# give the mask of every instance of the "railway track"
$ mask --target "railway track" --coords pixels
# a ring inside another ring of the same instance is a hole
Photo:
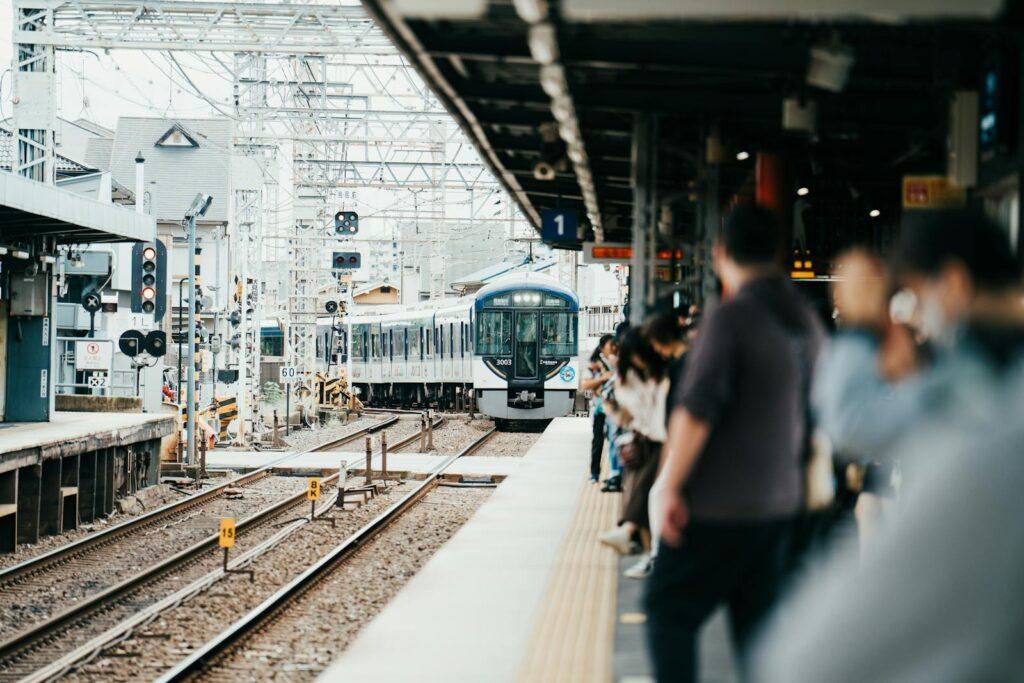
[[[244,645],[244,640],[280,617],[300,598],[324,582],[356,552],[412,508],[436,487],[444,471],[459,458],[473,452],[494,435],[493,429],[482,435],[458,453],[448,456],[410,490],[379,515],[333,548],[320,559],[201,647],[157,680],[164,682],[191,680],[203,675],[219,660],[230,655],[232,651]]]
[[[49,595],[41,595],[44,604],[25,604],[29,618],[45,611],[45,600],[57,605],[65,600],[60,575],[72,576],[85,585],[73,604],[63,609],[51,609],[47,617],[7,637],[0,644],[0,680],[18,680],[42,668],[89,634],[105,630],[131,613],[151,603],[152,599],[138,596],[140,589],[166,579],[171,583],[163,588],[171,590],[183,582],[189,568],[197,566],[216,544],[217,536],[203,534],[200,540],[123,579],[107,585],[94,577],[110,560],[111,551],[126,540],[130,541],[161,524],[169,524],[223,496],[232,488],[250,486],[267,478],[273,468],[302,453],[333,449],[397,424],[399,418],[393,417],[309,449],[285,455],[258,469],[185,499],[168,505],[0,572],[0,591],[9,603],[14,595],[22,595],[39,586],[50,589]],[[294,491],[244,518],[238,525],[238,532],[250,533],[305,500],[304,491]],[[63,636],[85,624],[85,635],[70,639]],[[328,484],[338,476],[334,475],[324,480]],[[167,577],[173,571],[181,576]]]

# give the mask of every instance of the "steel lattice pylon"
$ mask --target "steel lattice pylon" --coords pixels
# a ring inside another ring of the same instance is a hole
[[[346,192],[387,190],[398,197],[377,219],[412,220],[441,241],[452,231],[445,208],[450,192],[468,193],[472,219],[478,202],[500,189],[483,164],[460,153],[467,146],[460,130],[416,73],[360,7],[326,0],[306,4],[207,2],[183,0],[14,0],[15,91],[18,95],[14,115],[19,145],[16,171],[40,180],[53,182],[56,118],[55,49],[128,49],[194,53],[223,51],[234,56],[230,66],[236,134],[233,153],[253,169],[256,180],[234,183],[229,231],[233,269],[243,292],[236,303],[240,318],[238,331],[239,407],[243,424],[258,423],[261,318],[279,312],[287,317],[287,360],[311,381],[315,364],[315,330],[318,293],[339,283],[329,270],[329,251],[339,246],[330,226],[332,214],[355,201]],[[435,273],[444,267],[440,243],[428,248]],[[441,280],[434,276],[428,291],[439,295]],[[396,234],[393,221],[384,234]]]

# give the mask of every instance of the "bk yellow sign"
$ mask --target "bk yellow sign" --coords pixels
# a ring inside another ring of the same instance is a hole
[[[314,501],[319,500],[321,493],[321,482],[320,478],[314,478],[309,478],[307,492],[307,500]]]
[[[236,527],[235,520],[231,518],[224,518],[220,520],[219,541],[220,548],[230,548],[234,545],[236,534]]]

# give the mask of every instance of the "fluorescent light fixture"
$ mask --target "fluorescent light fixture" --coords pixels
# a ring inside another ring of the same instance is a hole
[[[531,24],[539,23],[547,18],[548,14],[548,3],[544,0],[513,0],[513,5],[518,16],[524,21]]]
[[[880,211],[877,209],[873,209],[869,211],[869,216],[872,218],[876,218],[880,216]]]
[[[559,51],[554,26],[548,23],[531,26],[528,36],[528,42],[531,54],[534,60],[543,65],[551,65],[559,60]]]
[[[564,98],[568,99],[568,95],[566,86],[565,73],[562,66],[555,64],[545,64],[540,71],[540,83],[545,93],[553,99]]]
[[[53,255],[45,254],[41,254],[39,258],[40,263],[49,264],[56,264],[56,259]]]
[[[736,159],[739,161],[746,161],[750,156],[749,152],[745,151],[739,151],[736,155]]]
[[[798,188],[796,192],[797,196],[807,196],[810,192],[809,188],[803,186],[799,188]]]
[[[19,249],[15,248],[11,253],[14,258],[21,259],[27,259],[31,256],[28,251],[23,249]]]

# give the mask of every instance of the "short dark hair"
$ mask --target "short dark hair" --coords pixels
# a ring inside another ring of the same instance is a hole
[[[591,355],[590,359],[593,363],[600,359],[602,348],[610,341],[614,339],[613,335],[607,333],[600,336],[599,340],[594,350]]]
[[[643,323],[642,331],[649,340],[660,343],[667,344],[683,340],[684,328],[681,322],[679,313],[673,311],[659,313],[652,315]]]
[[[1021,266],[1011,249],[1007,232],[979,211],[960,209],[942,210],[907,214],[904,220],[895,256],[897,271],[934,276],[950,261],[959,261],[964,265],[978,289],[999,290],[1021,284]]]
[[[730,257],[741,265],[767,265],[773,263],[777,257],[780,237],[778,222],[774,213],[762,205],[748,203],[736,206],[727,216],[719,233],[719,240]]]

